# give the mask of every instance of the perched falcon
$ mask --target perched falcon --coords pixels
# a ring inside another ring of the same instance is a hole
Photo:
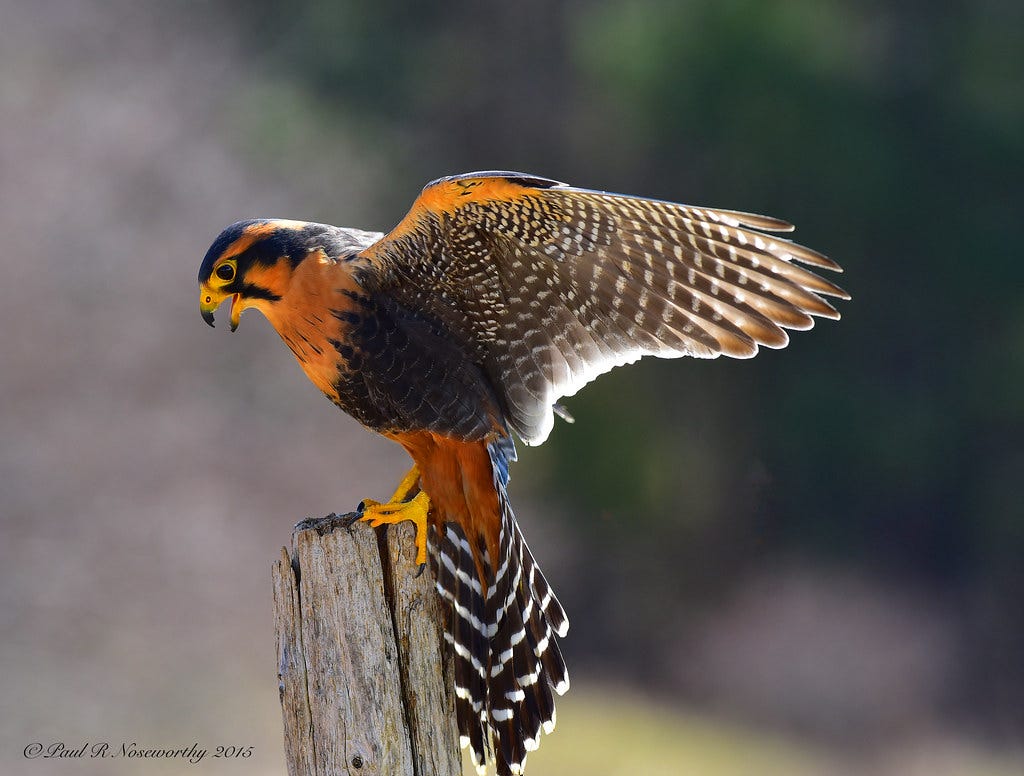
[[[482,172],[444,178],[427,185],[403,220],[387,235],[320,224],[271,219],[243,221],[227,228],[209,248],[199,272],[201,314],[213,326],[215,309],[229,297],[232,331],[246,308],[260,309],[292,351],[309,378],[342,410],[405,448],[415,464],[387,503],[365,501],[362,518],[374,525],[414,520],[419,563],[430,557],[438,592],[450,608],[446,637],[454,651],[459,738],[481,771],[490,752],[499,775],[522,773],[527,754],[555,724],[553,693],[563,694],[570,684],[557,641],[568,629],[567,617],[524,541],[507,498],[510,462],[516,459],[513,432],[529,446],[543,443],[562,409],[558,402],[606,371],[644,356],[752,357],[761,345],[779,349],[788,343],[787,329],[810,329],[815,316],[840,318],[824,297],[850,298],[842,289],[799,265],[841,271],[838,265],[819,253],[768,233],[792,231],[792,226],[774,218],[587,190],[516,172]]]

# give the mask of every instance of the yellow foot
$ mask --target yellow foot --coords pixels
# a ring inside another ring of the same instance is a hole
[[[389,500],[389,503],[403,502],[409,500],[409,495],[414,489],[418,488],[420,473],[417,466],[414,465],[410,470],[403,478]]]
[[[430,500],[426,493],[421,491],[409,501],[402,501],[415,486],[418,481],[419,473],[415,466],[404,479],[388,503],[382,503],[367,499],[362,502],[359,520],[368,521],[372,528],[388,524],[395,524],[405,521],[412,521],[416,526],[415,544],[417,549],[416,564],[421,566],[426,563],[427,519],[430,507]]]
[[[391,506],[400,505],[410,499],[410,494],[413,490],[418,488],[419,474],[418,467],[414,465],[401,481],[392,495],[385,504]],[[358,508],[358,512],[363,512],[365,507],[382,505],[382,503],[372,499],[364,499],[360,504]]]

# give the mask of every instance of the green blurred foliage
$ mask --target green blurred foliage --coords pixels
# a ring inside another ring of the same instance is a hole
[[[982,660],[1024,640],[1019,608],[1024,529],[1020,490],[1024,469],[1024,282],[1017,232],[1024,209],[1024,5],[1017,2],[898,3],[791,0],[556,2],[408,4],[400,2],[279,4],[229,2],[271,77],[299,96],[267,101],[268,128],[340,121],[383,159],[379,179],[366,187],[373,212],[400,216],[420,185],[435,176],[474,169],[515,168],[594,187],[779,215],[799,223],[798,239],[838,259],[854,301],[840,304],[844,319],[795,336],[790,347],[746,363],[649,363],[614,372],[567,403],[579,422],[558,427],[549,444],[524,456],[522,477],[567,515],[580,559],[567,596],[586,602],[626,587],[656,601],[665,587],[693,607],[707,605],[735,574],[777,556],[802,556],[917,580],[959,600],[995,601],[967,649]],[[643,634],[623,635],[624,619],[582,623],[577,646],[597,637],[624,645]],[[638,629],[658,629],[658,620],[634,613]],[[977,686],[1005,681],[1001,667]]]
[[[937,776],[968,774],[975,776],[1009,776],[1020,770],[1017,763],[994,754],[952,747],[925,755],[918,753],[908,762],[868,762],[853,767],[830,751],[786,736],[768,737],[709,715],[703,716],[682,713],[672,705],[660,704],[617,687],[613,693],[575,690],[560,701],[557,734],[544,737],[540,750],[528,758],[530,776],[585,773],[589,776],[620,776],[627,773],[648,776],[676,776],[681,773],[711,776],[827,776],[831,774],[871,773],[879,776],[924,772]],[[472,773],[472,766],[466,756],[464,773]]]

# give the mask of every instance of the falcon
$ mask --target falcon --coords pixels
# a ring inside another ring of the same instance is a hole
[[[516,457],[513,435],[529,446],[546,441],[557,414],[570,419],[558,399],[571,395],[601,374],[642,357],[750,358],[763,346],[780,349],[788,343],[787,330],[811,329],[814,317],[840,318],[827,298],[850,299],[841,288],[804,267],[841,271],[835,261],[776,235],[794,228],[777,218],[589,190],[522,173],[479,172],[438,179],[425,187],[406,216],[387,234],[281,219],[244,220],[227,228],[211,246],[199,269],[200,314],[212,327],[216,308],[230,298],[230,329],[237,329],[241,312],[254,307],[266,316],[311,380],[331,401],[365,426],[405,447],[414,464],[387,502],[364,500],[360,518],[375,526],[410,520],[416,524],[417,562],[430,560],[437,592],[449,608],[445,637],[454,654],[456,709],[461,741],[480,773],[491,758],[499,776],[523,773],[526,756],[556,724],[554,697],[569,689],[568,674],[556,639],[567,634],[568,618],[523,538],[508,500],[509,465]]]

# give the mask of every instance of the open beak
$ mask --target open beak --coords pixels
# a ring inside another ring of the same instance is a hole
[[[234,332],[237,328],[239,324],[240,316],[242,309],[240,294],[235,293],[232,297],[230,312],[230,331]]]
[[[213,327],[215,319],[214,312],[223,302],[226,296],[213,293],[203,290],[200,296],[200,310],[202,318],[209,326]],[[231,295],[230,323],[230,329],[233,333],[238,327],[242,306],[240,300],[240,294]]]

